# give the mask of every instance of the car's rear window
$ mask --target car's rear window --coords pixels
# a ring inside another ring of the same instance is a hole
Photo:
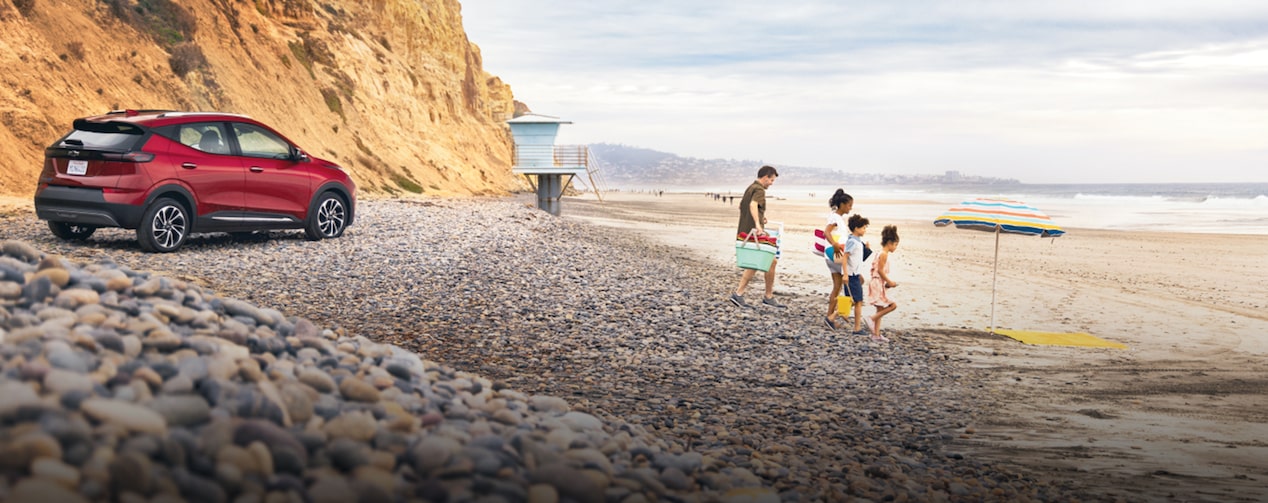
[[[133,124],[113,122],[98,123],[80,120],[76,120],[74,124],[74,130],[62,140],[62,147],[81,147],[87,149],[93,149],[117,151],[126,151],[132,148],[139,139],[145,134],[145,130]]]

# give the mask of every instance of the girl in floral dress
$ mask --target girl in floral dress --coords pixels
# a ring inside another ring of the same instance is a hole
[[[892,312],[897,308],[897,304],[888,298],[886,290],[899,286],[889,276],[889,255],[895,251],[899,243],[896,225],[889,225],[884,227],[881,234],[882,240],[882,250],[872,263],[871,274],[869,285],[867,303],[876,307],[876,314],[866,319],[868,327],[872,333],[870,338],[875,341],[889,341],[881,333],[881,321],[884,316]]]

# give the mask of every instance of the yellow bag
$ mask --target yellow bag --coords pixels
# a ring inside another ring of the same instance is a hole
[[[853,316],[853,302],[852,298],[847,292],[838,297],[838,314],[843,317],[848,317]]]

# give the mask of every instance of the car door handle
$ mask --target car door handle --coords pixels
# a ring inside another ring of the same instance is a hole
[[[262,172],[265,170],[261,167],[257,166],[252,166],[248,169],[252,172]]]
[[[187,169],[193,169],[197,167],[198,166],[194,163],[190,162],[186,162],[181,164],[181,167]]]

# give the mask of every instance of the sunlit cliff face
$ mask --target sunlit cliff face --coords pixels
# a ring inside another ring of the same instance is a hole
[[[250,4],[197,0],[180,1],[74,0],[59,2],[20,0],[0,7],[0,119],[0,195],[27,196],[33,192],[46,146],[69,130],[72,119],[118,109],[218,110],[249,115],[287,130],[288,136],[317,155],[345,166],[365,194],[404,195],[498,194],[523,187],[523,181],[510,173],[511,141],[504,124],[515,108],[510,87],[483,70],[479,48],[467,41],[457,1],[333,0],[316,4],[294,0],[260,0]]]

